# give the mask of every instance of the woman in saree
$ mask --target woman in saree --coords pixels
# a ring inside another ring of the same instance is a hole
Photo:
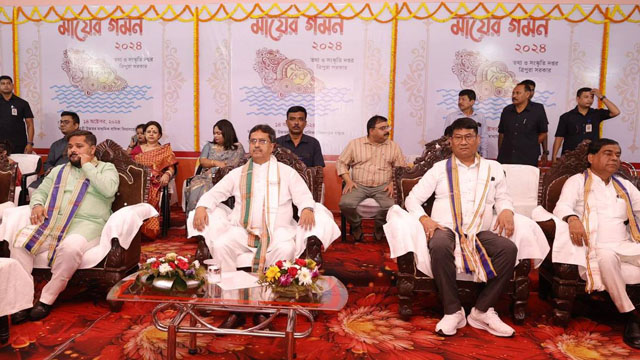
[[[206,143],[203,148],[199,160],[200,164],[203,170],[200,174],[191,178],[189,184],[185,189],[184,195],[186,200],[185,207],[187,214],[194,209],[200,197],[207,191],[213,187],[212,179],[218,169],[224,167],[237,167],[244,157],[245,153],[243,147],[238,141],[233,125],[227,119],[221,119],[213,126],[213,141]]]
[[[162,136],[162,127],[157,121],[149,121],[144,128],[144,132],[146,143],[136,146],[131,152],[131,156],[134,161],[151,169],[152,174],[151,185],[149,189],[148,199],[148,203],[153,206],[158,210],[162,187],[166,186],[175,174],[177,161],[174,153],[171,148],[170,144],[161,145],[159,141]],[[155,239],[160,232],[160,222],[158,217],[154,217],[147,220],[143,223],[142,230],[143,235],[151,239]]]

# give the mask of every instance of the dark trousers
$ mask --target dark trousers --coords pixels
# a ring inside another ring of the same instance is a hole
[[[380,205],[380,209],[375,217],[375,223],[376,229],[381,230],[382,225],[386,223],[386,217],[388,209],[394,205],[394,200],[383,190],[388,184],[384,184],[376,187],[367,187],[358,184],[356,188],[347,193],[342,195],[339,204],[342,213],[352,227],[360,227],[362,218],[356,211],[358,204],[368,198],[373,198]]]
[[[431,268],[441,301],[443,305],[445,314],[452,314],[460,310],[462,306],[458,296],[458,292],[456,280],[456,269],[454,256],[455,242],[455,234],[449,229],[445,230],[437,229],[432,238],[428,240],[428,247],[431,259]],[[517,246],[510,240],[489,231],[478,232],[477,237],[489,256],[496,272],[497,276],[489,280],[480,293],[476,301],[475,308],[480,311],[485,312],[496,303],[509,281],[513,276],[517,253]]]

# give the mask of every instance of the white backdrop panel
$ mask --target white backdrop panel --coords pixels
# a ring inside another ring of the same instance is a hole
[[[398,62],[396,96],[396,118],[395,137],[408,155],[421,154],[424,143],[439,137],[443,134],[446,115],[457,110],[458,91],[469,87],[476,92],[478,98],[474,107],[476,111],[484,114],[488,122],[485,130],[489,137],[489,158],[497,157],[497,129],[502,108],[511,103],[511,91],[520,80],[531,79],[538,83],[533,100],[544,104],[550,124],[549,129],[550,138],[554,136],[559,116],[575,105],[575,91],[582,86],[597,86],[599,66],[602,27],[588,23],[574,25],[563,21],[495,19],[475,20],[471,18],[455,18],[447,23],[410,21],[399,23]]]
[[[308,113],[306,133],[316,137],[321,143],[324,155],[338,155],[350,139],[366,134],[365,123],[374,114],[387,115],[390,50],[390,25],[358,20],[345,20],[325,18],[263,18],[237,23],[203,23],[201,27],[201,96],[202,102],[201,145],[212,137],[211,125],[224,116],[232,121],[241,142],[247,147],[248,130],[256,124],[267,123],[275,128],[278,136],[286,134],[286,110],[293,105],[304,105]]]
[[[171,142],[175,150],[193,150],[193,86],[191,81],[193,72],[193,28],[178,22],[149,21],[124,19],[112,20],[73,20],[54,23],[26,23],[19,26],[21,96],[30,102],[35,117],[36,135],[36,147],[44,147],[61,137],[58,127],[59,112],[66,110],[78,112],[81,118],[81,127],[95,133],[99,141],[110,138],[126,146],[137,124],[154,120],[163,125],[164,134],[162,142]]]

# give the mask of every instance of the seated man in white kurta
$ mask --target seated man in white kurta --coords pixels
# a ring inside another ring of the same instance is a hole
[[[476,152],[480,141],[477,131],[477,123],[468,117],[453,121],[451,141],[453,154],[451,158],[434,164],[414,187],[404,202],[408,213],[396,205],[390,209],[384,229],[389,243],[392,259],[412,251],[415,255],[417,268],[435,281],[445,314],[441,321],[436,325],[436,331],[442,335],[450,336],[466,325],[467,319],[458,296],[456,281],[457,275],[467,275],[466,279],[488,283],[481,292],[468,318],[470,325],[497,336],[510,337],[516,332],[499,318],[493,307],[512,277],[516,259],[531,258],[544,259],[548,250],[544,236],[539,229],[539,238],[529,244],[520,244],[513,227],[530,235],[535,223],[522,216],[516,216],[514,226],[514,210],[509,196],[503,168],[498,162],[481,158]],[[435,197],[431,217],[426,214],[422,206],[435,192]],[[506,238],[513,236],[514,240]]]
[[[98,245],[102,230],[111,214],[111,209],[119,183],[119,176],[114,164],[97,161],[95,156],[96,138],[90,131],[77,130],[67,135],[67,155],[69,163],[54,167],[33,194],[29,205],[31,209],[30,224],[17,233],[10,256],[15,259],[31,274],[35,256],[48,251],[48,264],[51,268],[52,277],[42,290],[40,300],[30,311],[24,310],[12,316],[12,321],[39,320],[47,316],[58,295],[64,290],[69,280],[81,264],[83,254],[93,247]]]
[[[259,272],[279,260],[291,260],[303,253],[308,238],[314,237],[321,241],[325,249],[339,236],[340,232],[330,212],[321,204],[315,202],[305,182],[295,169],[279,162],[271,155],[275,144],[275,132],[269,125],[258,125],[250,130],[249,138],[251,159],[244,166],[234,169],[225,176],[210,190],[202,196],[190,216],[193,229],[189,229],[190,237],[199,233],[204,236],[213,258],[221,263],[223,272],[235,271],[238,267],[251,267],[252,271]],[[233,211],[220,203],[232,196],[236,199]],[[292,203],[299,209],[299,223],[294,221]],[[237,327],[237,321],[233,324],[225,322],[230,327]]]
[[[640,191],[630,182],[614,175],[619,169],[621,150],[619,144],[614,140],[602,138],[589,144],[588,155],[589,169],[568,179],[564,185],[559,199],[553,212],[558,217],[567,222],[569,226],[569,238],[557,237],[554,243],[553,261],[578,265],[581,272],[587,280],[587,292],[607,290],[620,313],[627,314],[628,319],[623,336],[624,343],[634,348],[640,348],[640,312],[632,303],[626,291],[626,284],[622,268],[627,267],[637,280],[640,275],[640,228],[637,221],[640,211]]]

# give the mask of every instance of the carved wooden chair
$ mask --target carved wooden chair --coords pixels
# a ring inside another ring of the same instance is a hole
[[[322,195],[323,171],[322,166],[308,167],[292,152],[286,148],[276,144],[272,153],[276,157],[277,161],[285,164],[296,170],[304,180],[309,188],[315,201],[320,203]],[[309,241],[305,251],[301,256],[313,259],[320,267],[322,264],[322,244],[318,241]],[[202,262],[207,259],[211,258],[211,254],[203,236],[198,235],[194,237],[199,241],[196,252],[196,259]],[[229,167],[218,169],[213,178],[213,182],[214,186],[227,174],[234,168]],[[233,208],[234,204],[233,198],[229,198],[226,203],[229,207]],[[238,166],[244,165],[248,159],[244,159]],[[294,217],[297,217],[297,211],[294,210]]]
[[[104,259],[94,267],[85,269],[78,269],[70,280],[70,284],[79,287],[83,287],[103,297],[113,285],[129,274],[137,270],[140,259],[141,248],[140,244],[141,236],[139,231],[126,251],[120,244],[118,238],[111,239],[111,249]],[[119,188],[112,206],[114,212],[122,207],[147,201],[151,175],[147,168],[134,162],[119,145],[111,140],[107,140],[97,146],[96,157],[101,161],[110,162],[114,164],[120,176]],[[48,281],[51,277],[50,269],[34,268],[32,273],[35,281]],[[109,304],[113,311],[119,311],[123,302],[114,302]],[[7,247],[7,241],[2,239],[3,244]]]
[[[5,157],[0,159],[0,204],[7,202],[13,202],[14,200],[16,185],[18,164],[9,162],[7,157]],[[10,253],[8,243],[0,241],[0,257],[9,257]]]
[[[586,295],[585,290],[586,282],[582,280],[579,274],[578,266],[569,264],[557,263],[551,263],[551,251],[539,269],[540,293],[541,298],[547,298],[551,295],[553,310],[553,321],[560,325],[566,326],[570,319],[576,295]],[[587,169],[588,165],[587,157],[589,140],[585,140],[574,150],[563,155],[543,177],[540,191],[539,204],[547,210],[552,213],[560,196],[562,188],[568,178]],[[632,164],[622,163],[617,175],[631,181],[637,188],[640,183]],[[556,227],[553,219],[538,223],[545,235],[552,249]],[[627,285],[627,291],[632,301],[636,306],[640,305],[640,285]],[[608,294],[604,292],[595,293],[608,299]]]
[[[393,173],[394,194],[396,203],[404,208],[404,201],[410,191],[427,171],[437,162],[449,158],[452,152],[447,138],[443,137],[426,144],[422,156],[415,159],[413,167],[395,167]],[[412,305],[415,299],[421,293],[436,293],[437,289],[434,281],[416,268],[415,254],[410,252],[397,258],[398,270],[397,284],[399,301],[399,311],[401,316],[407,318],[413,315]],[[529,281],[528,277],[531,267],[530,261],[521,261],[514,270],[514,276],[507,288],[507,293],[512,297],[511,309],[514,322],[519,323],[523,322],[529,294]],[[458,281],[458,289],[461,301],[465,307],[469,307],[473,304],[482,285],[471,281]],[[426,213],[430,213],[435,197],[433,196],[423,204]]]
[[[18,164],[14,162],[15,163],[10,163],[6,157],[4,159],[0,159],[0,204],[8,201],[13,202],[15,194],[16,186]]]

